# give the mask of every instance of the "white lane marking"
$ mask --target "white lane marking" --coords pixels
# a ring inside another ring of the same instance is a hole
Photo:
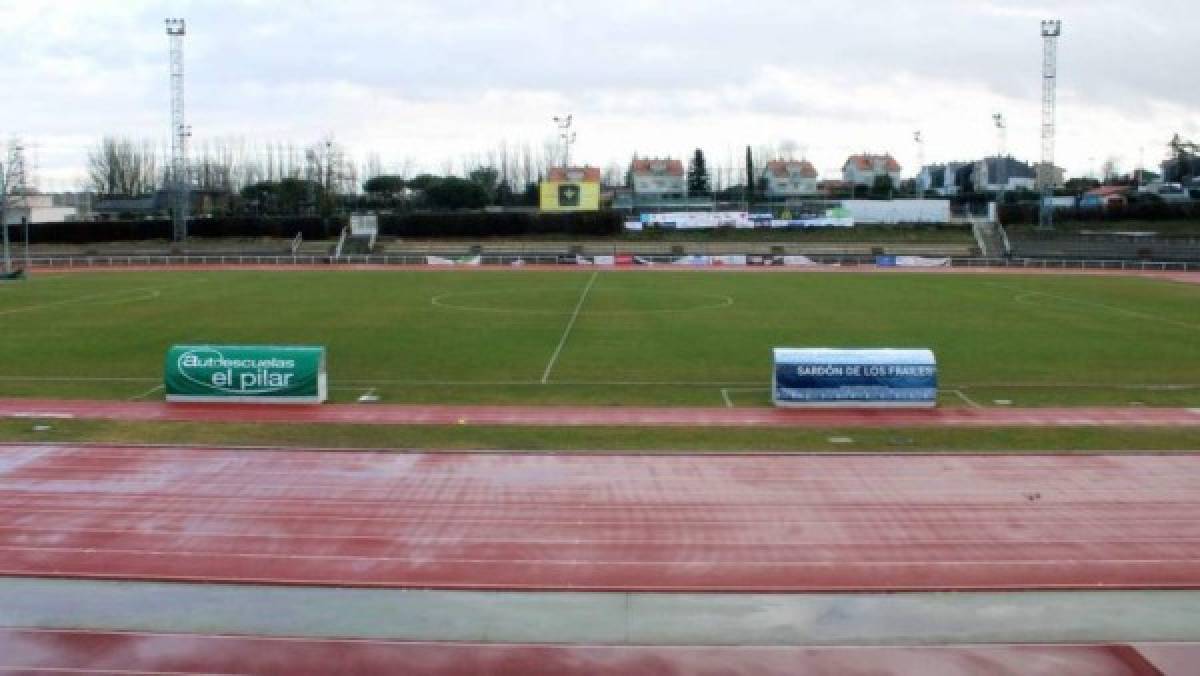
[[[545,369],[540,382],[544,384],[548,382],[550,375],[563,349],[589,293],[594,283],[598,277],[599,272],[593,272],[582,292],[558,344]]]
[[[203,672],[151,671],[108,668],[101,669],[91,668],[63,667],[45,667],[14,665],[0,665],[0,671],[16,673],[47,673],[112,674],[124,676],[196,676],[200,674],[207,676],[242,676],[241,672]]]
[[[431,536],[412,536],[390,530],[364,535],[318,534],[304,535],[195,530],[190,528],[169,529],[159,528],[49,528],[40,526],[21,528],[0,527],[0,531],[43,534],[48,533],[67,536],[85,534],[202,537],[237,539],[335,541],[385,541],[392,546],[482,544],[560,545],[585,543],[584,538],[575,536],[522,538],[499,536],[494,537],[463,535]],[[862,546],[885,547],[923,547],[943,545],[966,546],[1011,546],[1016,543],[1029,545],[1027,538],[1009,539],[919,538],[900,541],[885,539],[858,539],[852,545],[837,539],[800,540],[772,538],[770,547],[855,547]],[[687,546],[696,544],[695,538],[668,538],[588,537],[586,543],[605,545],[656,545]],[[1098,530],[1094,538],[1039,538],[1035,545],[1048,546],[1102,544],[1115,542],[1111,532]],[[1121,544],[1197,544],[1200,538],[1166,535],[1159,537],[1119,538],[1115,540]],[[668,529],[683,526],[739,525],[727,522],[693,522],[683,521],[666,524],[639,522],[633,526],[660,525]],[[630,526],[626,521],[601,522],[577,520],[553,522],[565,526]],[[712,541],[704,544],[715,547],[732,546],[742,547],[743,543],[732,541]],[[522,521],[509,524],[528,528],[531,521]],[[827,520],[810,520],[806,524],[831,523]],[[848,522],[838,521],[838,526],[845,526]],[[480,522],[495,526],[496,522]],[[747,522],[761,523],[761,519]]]
[[[76,416],[70,413],[56,412],[45,412],[36,411],[32,412],[15,412],[2,415],[4,417],[22,419],[72,419]]]
[[[1190,556],[1176,558],[1100,558],[957,560],[948,559],[885,561],[840,560],[832,561],[790,560],[741,560],[727,561],[690,559],[685,562],[692,565],[738,567],[800,567],[837,568],[841,567],[950,566],[1052,566],[1068,564],[1076,565],[1083,561],[1092,564],[1158,564],[1200,561]],[[367,561],[427,565],[430,560],[424,557],[398,556],[374,556],[339,554],[305,554],[218,552],[198,550],[171,550],[128,548],[102,548],[14,546],[0,546],[0,551],[73,553],[86,556],[91,554],[146,555],[157,557],[177,557],[182,558],[219,556],[240,559],[269,559],[320,561]],[[534,558],[481,558],[447,557],[435,559],[439,564],[483,564],[516,563],[559,565],[609,566],[682,565],[682,560],[654,560],[642,558],[627,560],[596,560],[578,561]],[[17,569],[3,569],[0,574],[26,574]],[[996,544],[1014,544],[1014,541],[1003,541]]]

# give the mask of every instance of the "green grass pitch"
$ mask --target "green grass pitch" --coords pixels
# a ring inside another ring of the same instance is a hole
[[[174,342],[326,344],[333,400],[350,401],[371,390],[385,402],[741,406],[769,405],[770,349],[775,346],[931,347],[939,358],[943,405],[1125,405],[1200,406],[1200,286],[1138,278],[1031,275],[704,272],[696,271],[217,271],[43,274],[0,286],[0,397],[158,398],[164,350]]]

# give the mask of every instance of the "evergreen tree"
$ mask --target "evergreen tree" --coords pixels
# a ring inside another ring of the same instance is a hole
[[[687,188],[689,196],[709,196],[711,192],[709,176],[704,155],[701,149],[697,148],[694,153],[687,175]]]
[[[755,198],[755,188],[756,182],[754,172],[754,168],[753,157],[751,148],[748,144],[746,147],[746,184],[745,193],[747,202],[752,202]]]

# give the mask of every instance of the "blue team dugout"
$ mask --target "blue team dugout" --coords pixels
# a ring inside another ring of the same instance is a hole
[[[776,406],[797,407],[865,407],[869,408],[936,407],[937,389],[937,367],[934,353],[928,349],[847,349],[825,348],[774,348],[773,400]]]

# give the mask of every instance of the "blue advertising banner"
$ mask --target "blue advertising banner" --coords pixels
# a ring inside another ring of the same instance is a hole
[[[776,348],[774,352],[773,401],[777,406],[818,407],[930,407],[936,406],[937,390],[937,365],[932,351],[927,349],[846,349],[824,348]]]

